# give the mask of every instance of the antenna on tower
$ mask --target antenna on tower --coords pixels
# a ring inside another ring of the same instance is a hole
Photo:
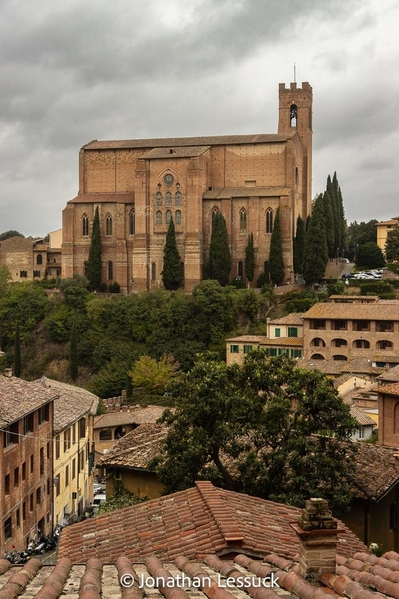
[[[296,83],[296,65],[294,61],[294,83]]]

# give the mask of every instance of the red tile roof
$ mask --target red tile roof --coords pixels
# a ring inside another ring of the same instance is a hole
[[[68,557],[74,563],[82,563],[92,556],[111,562],[124,555],[133,561],[140,561],[153,554],[164,560],[171,560],[182,554],[191,559],[200,559],[210,552],[220,555],[243,553],[260,558],[269,553],[277,553],[287,559],[293,559],[298,551],[298,538],[289,523],[298,521],[301,509],[217,488],[207,481],[200,481],[193,488],[123,509],[70,526],[63,530],[59,550],[59,557]],[[339,537],[338,554],[349,557],[356,551],[367,551],[367,547],[341,522],[339,528],[344,530]]]
[[[59,394],[57,391],[43,387],[39,382],[32,382],[23,380],[17,377],[10,377],[0,374],[0,426],[3,427],[17,420],[50,402],[58,398]]]

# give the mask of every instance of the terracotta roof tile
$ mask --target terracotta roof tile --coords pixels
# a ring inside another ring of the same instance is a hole
[[[369,304],[351,303],[319,302],[312,306],[303,316],[304,320],[315,319],[340,319],[349,320],[353,319],[366,320],[399,320],[399,300],[380,300]]]
[[[280,318],[272,319],[271,319],[268,324],[275,325],[275,324],[294,325],[303,325],[303,319],[304,313],[291,313],[287,315]]]
[[[293,559],[298,551],[298,540],[289,523],[298,520],[301,509],[217,488],[206,482],[200,482],[190,489],[159,498],[84,522],[72,525],[63,530],[58,555],[71,559],[75,563],[82,563],[92,556],[98,556],[106,539],[108,560],[113,561],[129,547],[129,556],[134,561],[141,561],[144,554],[157,553],[154,547],[168,540],[167,548],[161,550],[165,560],[170,558],[169,552],[185,554],[189,559],[195,559],[199,552],[226,554],[232,552],[242,552],[259,558],[271,552],[277,553],[287,559]],[[337,552],[347,557],[357,551],[368,551],[364,545],[344,524]],[[208,538],[197,527],[197,507],[201,513],[201,526],[207,526]],[[102,530],[107,531],[113,522],[113,533],[104,537]],[[166,518],[166,513],[172,518],[173,524]],[[175,541],[171,547],[172,537]]]
[[[375,426],[376,422],[362,410],[355,405],[353,403],[350,407],[351,414],[352,416],[358,423],[359,424],[363,426],[371,425]],[[398,470],[398,478],[399,476],[399,468]],[[399,387],[398,390],[399,392]]]
[[[133,417],[130,412],[120,411],[122,412],[109,412],[95,417],[94,422],[93,428],[95,429],[106,428],[114,426],[120,426],[125,425],[132,424],[134,421]]]
[[[44,405],[58,398],[58,392],[52,389],[46,389],[38,382],[29,382],[16,377],[9,377],[4,375],[0,375],[0,426],[4,426],[17,420]]]
[[[351,473],[351,478],[352,490],[355,497],[358,498],[376,501],[380,498],[395,484],[399,481],[399,458],[396,456],[397,450],[391,448],[360,442],[356,444],[358,450],[354,462],[354,467]]]

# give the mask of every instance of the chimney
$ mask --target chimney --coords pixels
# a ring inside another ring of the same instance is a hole
[[[13,369],[11,368],[5,368],[3,374],[4,376],[8,377],[12,377],[13,375]]]
[[[319,498],[313,498],[306,501],[305,506],[299,519],[297,524],[291,524],[299,538],[299,570],[302,577],[307,578],[317,577],[324,572],[328,572],[335,573],[336,567],[336,555],[337,535],[339,531],[337,527],[337,520],[333,517],[326,500]]]

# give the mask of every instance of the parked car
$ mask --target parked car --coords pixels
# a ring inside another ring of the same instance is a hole
[[[98,494],[94,496],[92,506],[95,507],[99,506],[102,503],[106,501],[106,494],[104,493],[98,493]]]

